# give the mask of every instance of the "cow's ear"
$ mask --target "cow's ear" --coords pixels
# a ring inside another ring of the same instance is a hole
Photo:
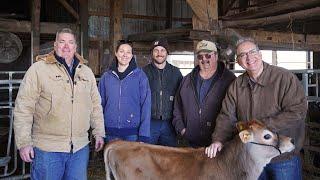
[[[240,121],[236,123],[236,127],[238,131],[239,132],[240,132],[246,129],[247,127],[247,122],[243,121]]]
[[[253,138],[252,135],[252,133],[251,132],[247,130],[244,130],[240,132],[239,135],[242,142],[245,143],[251,142]]]

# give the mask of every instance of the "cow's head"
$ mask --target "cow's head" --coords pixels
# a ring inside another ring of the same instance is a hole
[[[243,143],[248,144],[250,145],[250,149],[258,155],[260,154],[265,156],[266,157],[272,158],[282,153],[292,151],[295,147],[291,138],[289,137],[283,136],[269,130],[264,124],[259,121],[255,120],[244,122],[239,122],[237,125],[238,130],[240,131],[239,134],[240,138]]]

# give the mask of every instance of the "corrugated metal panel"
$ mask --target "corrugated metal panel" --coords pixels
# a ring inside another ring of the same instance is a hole
[[[164,0],[125,0],[124,7],[124,13],[129,14],[141,15],[156,16],[165,16],[166,5],[166,1]]]
[[[124,14],[129,14],[147,16],[151,16],[166,17],[166,0],[124,0]],[[123,37],[127,37],[127,35],[132,34],[154,31],[165,29],[165,20],[134,19],[128,18],[124,18],[122,22],[122,29]],[[108,38],[109,30],[109,17],[94,16],[89,17],[89,37],[99,37]],[[187,4],[186,0],[172,0],[173,12],[173,17],[178,18],[192,18],[192,10]],[[109,5],[111,0],[90,0],[89,3],[89,11],[94,12],[109,12],[110,8]],[[173,27],[180,27],[185,24],[185,22],[173,21]]]
[[[172,7],[173,11],[173,13],[172,11],[173,17],[182,18],[192,18],[192,10],[190,6],[189,6],[185,0],[175,0],[172,2],[173,8]]]
[[[158,30],[165,29],[165,21],[158,21],[146,20],[134,19],[124,18],[122,22],[122,26],[123,32],[122,32],[124,37],[127,37],[127,35],[140,33],[153,31]]]
[[[89,37],[97,38],[101,38],[106,39],[109,37],[109,17],[97,16],[90,16],[89,19],[89,23],[88,21],[89,27]]]

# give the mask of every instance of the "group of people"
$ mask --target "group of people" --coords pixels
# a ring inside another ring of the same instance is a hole
[[[117,139],[142,142],[173,147],[177,146],[177,135],[185,139],[190,147],[206,147],[204,153],[210,158],[217,156],[222,149],[224,144],[236,135],[235,126],[236,122],[256,119],[261,121],[275,132],[293,137],[296,148],[294,152],[282,154],[274,159],[266,166],[259,179],[302,179],[301,161],[299,157],[299,152],[302,148],[304,136],[304,121],[307,109],[307,104],[303,89],[297,77],[285,69],[267,64],[262,60],[262,56],[256,43],[251,39],[240,39],[236,47],[236,61],[246,71],[237,78],[219,59],[218,50],[214,42],[205,40],[199,41],[195,49],[196,66],[187,76],[183,77],[179,69],[167,62],[169,47],[166,39],[158,39],[153,42],[150,51],[152,61],[143,68],[137,66],[131,42],[124,40],[118,42],[115,53],[115,59],[106,72],[102,76],[97,87],[95,77],[90,68],[85,65],[86,60],[76,53],[77,47],[75,35],[71,29],[63,28],[57,32],[53,51],[49,54],[38,56],[37,61],[28,70],[22,82],[15,102],[14,119],[14,126],[16,143],[22,160],[26,162],[31,162],[31,179],[87,179],[87,169],[89,157],[88,132],[91,127],[95,141],[95,151],[103,149],[104,144]]]

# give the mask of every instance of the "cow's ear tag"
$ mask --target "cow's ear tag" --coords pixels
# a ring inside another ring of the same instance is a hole
[[[245,143],[251,142],[253,137],[252,138],[252,133],[247,130],[244,130],[240,132],[239,135],[242,142]]]

